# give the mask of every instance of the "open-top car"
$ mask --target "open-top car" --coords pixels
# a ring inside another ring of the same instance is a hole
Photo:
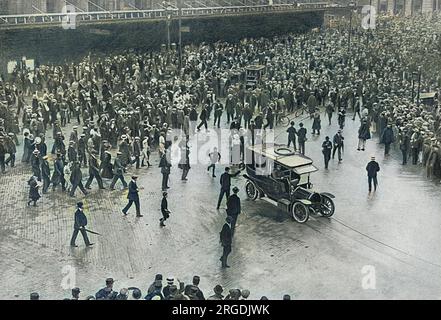
[[[279,208],[291,214],[294,219],[300,223],[305,223],[308,219],[310,213],[319,214],[325,217],[329,217],[333,215],[335,210],[335,206],[333,201],[334,195],[326,192],[317,192],[312,189],[313,185],[310,181],[310,174],[318,170],[313,164],[313,160],[286,147],[257,145],[248,147],[248,154],[251,154],[252,161],[245,166],[247,172],[244,176],[247,180],[245,188],[247,197],[252,200],[256,200],[260,198],[269,202],[275,205]]]

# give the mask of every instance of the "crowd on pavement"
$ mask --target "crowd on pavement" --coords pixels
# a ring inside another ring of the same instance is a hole
[[[0,84],[0,166],[3,174],[8,174],[16,164],[17,146],[23,146],[20,162],[29,167],[29,205],[36,205],[40,197],[59,188],[73,198],[78,188],[86,197],[95,180],[99,189],[115,190],[118,182],[129,191],[129,198],[137,207],[137,216],[141,217],[139,205],[130,195],[139,192],[135,181],[141,167],[152,167],[152,156],[157,157],[163,178],[160,188],[167,197],[171,169],[170,147],[179,137],[181,180],[186,182],[190,168],[189,153],[196,152],[189,143],[192,136],[223,128],[231,130],[230,150],[237,150],[239,157],[230,156],[232,166],[242,162],[245,137],[251,132],[252,137],[265,129],[275,129],[285,116],[304,109],[312,120],[311,135],[320,135],[323,113],[329,126],[337,118],[336,136],[324,138],[322,146],[326,170],[330,160],[337,154],[339,162],[343,161],[345,139],[359,140],[357,153],[370,149],[368,142],[376,133],[384,147],[385,157],[389,156],[392,145],[396,144],[402,153],[402,164],[423,165],[429,178],[441,179],[441,115],[439,105],[441,90],[441,75],[438,70],[441,63],[441,20],[435,15],[432,20],[420,17],[378,19],[377,29],[367,31],[354,27],[350,47],[347,28],[328,29],[299,35],[291,34],[259,39],[244,39],[236,43],[219,42],[211,44],[189,45],[184,48],[181,65],[177,54],[173,52],[133,52],[103,57],[87,56],[79,63],[68,63],[61,65],[38,65],[34,71],[18,66],[8,79],[2,78]],[[284,143],[307,155],[309,129],[292,118]],[[200,291],[195,284],[187,289],[175,284],[158,290],[154,283],[147,294],[153,297],[193,297]],[[246,66],[265,65],[264,81],[249,89],[244,82]],[[361,121],[357,137],[343,136],[347,114],[353,115],[350,121]],[[221,156],[215,148],[208,155],[213,177]],[[127,297],[128,291],[115,293],[110,282],[110,290],[103,290],[107,295]],[[245,292],[238,290],[228,295],[239,299]],[[218,209],[224,194],[230,199],[229,191],[221,190]],[[168,217],[169,211],[165,206],[161,226]],[[229,214],[230,232],[234,233],[234,222]],[[129,184],[125,179],[129,169],[133,178]]]

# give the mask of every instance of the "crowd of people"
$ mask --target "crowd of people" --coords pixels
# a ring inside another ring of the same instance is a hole
[[[143,299],[148,300],[245,300],[250,299],[250,291],[246,289],[230,289],[227,293],[220,284],[214,286],[213,291],[210,295],[206,296],[200,288],[200,277],[196,275],[193,278],[191,284],[186,284],[177,278],[170,276],[163,280],[163,274],[156,274],[154,280],[145,292],[136,287],[122,288],[118,291],[114,289],[114,278],[107,278],[105,281],[105,287],[97,291],[95,295],[89,295],[81,298],[81,289],[76,287],[71,290],[71,297],[63,299],[66,300],[137,300]],[[30,295],[30,300],[40,300],[40,296],[38,292],[32,292]],[[281,298],[284,300],[291,300],[291,296],[286,294]],[[259,300],[268,300],[267,296],[261,296]]]
[[[410,156],[413,165],[421,164],[426,168],[428,177],[441,178],[441,136],[439,99],[441,92],[440,56],[441,44],[441,20],[434,16],[432,20],[420,17],[378,19],[377,29],[368,31],[354,28],[349,47],[347,28],[326,29],[322,31],[254,39],[243,39],[235,43],[221,42],[186,46],[183,52],[181,69],[178,55],[173,52],[129,52],[103,57],[87,56],[78,63],[67,63],[63,65],[40,65],[33,71],[18,66],[10,78],[0,82],[0,162],[2,173],[6,173],[6,166],[15,167],[17,149],[23,136],[23,154],[21,160],[32,172],[28,205],[35,204],[41,195],[58,188],[74,197],[78,187],[86,196],[95,179],[100,190],[106,188],[104,181],[108,180],[112,191],[119,180],[124,188],[129,188],[124,176],[130,166],[132,171],[151,166],[151,153],[158,154],[160,170],[163,177],[161,191],[167,192],[170,171],[169,150],[177,136],[169,137],[171,130],[180,130],[179,145],[183,155],[179,167],[183,171],[182,180],[186,181],[190,168],[189,153],[194,152],[188,142],[204,126],[205,132],[223,127],[230,129],[232,136],[239,135],[241,145],[249,131],[254,136],[256,130],[274,129],[285,115],[305,108],[312,119],[312,134],[320,135],[322,111],[330,124],[336,114],[339,130],[333,138],[326,137],[322,146],[326,165],[336,152],[341,162],[345,139],[343,135],[347,113],[353,113],[352,121],[360,120],[358,151],[365,151],[367,142],[375,132],[385,146],[385,156],[389,155],[392,144],[397,143],[402,153],[402,165]],[[286,142],[307,155],[307,132],[302,122],[296,130],[292,121]],[[244,82],[245,68],[250,65],[265,65],[264,81],[249,90]],[[168,296],[191,297],[200,291],[169,285]],[[217,149],[209,153],[213,173],[220,156]],[[88,169],[88,179],[83,186],[83,167]],[[154,297],[166,295],[153,287]],[[239,290],[232,295],[239,299],[243,293]],[[430,99],[423,98],[423,93],[430,93]],[[53,139],[52,147],[46,144]],[[220,123],[226,113],[225,123]],[[218,207],[223,195],[221,190]]]

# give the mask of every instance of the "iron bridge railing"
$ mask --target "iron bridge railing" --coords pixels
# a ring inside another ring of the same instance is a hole
[[[22,25],[45,24],[55,24],[65,22],[67,15],[75,16],[75,20],[79,22],[104,21],[109,20],[154,19],[164,19],[177,17],[179,14],[179,9],[174,7],[170,7],[165,9],[141,10],[109,11],[86,12],[64,13],[44,13],[32,14],[10,15],[0,15],[0,27]],[[247,13],[257,13],[279,11],[294,11],[323,10],[329,8],[341,7],[327,2],[318,2],[316,3],[281,4],[267,5],[237,6],[211,7],[189,8],[182,8],[182,17],[190,17],[216,15],[223,15]]]

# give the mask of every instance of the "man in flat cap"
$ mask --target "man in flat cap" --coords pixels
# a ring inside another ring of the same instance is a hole
[[[75,243],[78,233],[79,232],[81,232],[83,238],[86,246],[90,247],[94,244],[89,241],[85,227],[86,227],[88,222],[83,210],[83,202],[78,202],[77,205],[77,209],[75,213],[74,220],[74,230],[70,243],[71,247],[78,247]]]
[[[139,176],[133,175],[131,180],[129,184],[129,188],[127,198],[129,201],[125,208],[122,209],[122,213],[126,216],[128,211],[134,202],[136,209],[136,217],[141,217],[144,215],[141,215],[140,211],[139,190],[137,185],[137,181],[138,177]]]
[[[124,178],[124,174],[125,168],[121,161],[122,154],[121,152],[117,152],[117,156],[114,161],[113,170],[114,175],[110,187],[111,190],[115,190],[114,188],[117,181],[121,180],[122,183],[125,190],[128,186],[127,183]]]
[[[368,178],[369,194],[372,190],[372,181],[374,185],[374,190],[375,192],[378,184],[377,178],[377,174],[380,170],[379,164],[375,161],[375,157],[373,155],[371,158],[371,161],[367,164],[366,169],[368,176]]]

